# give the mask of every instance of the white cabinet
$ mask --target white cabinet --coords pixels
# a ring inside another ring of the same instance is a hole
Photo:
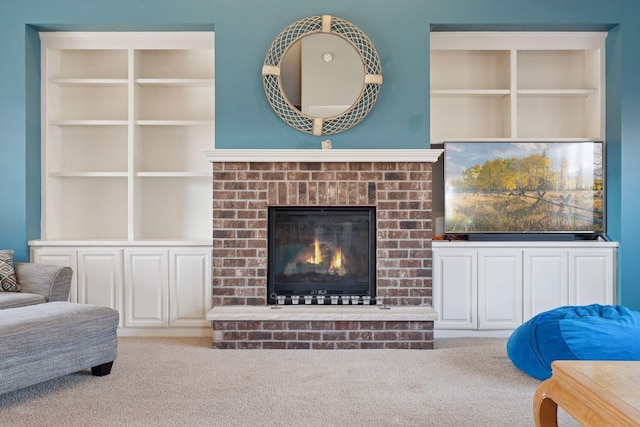
[[[447,140],[554,139],[587,139],[604,140],[604,81],[604,45],[606,33],[584,32],[433,32],[430,37],[431,143]]]
[[[206,314],[211,308],[211,247],[207,245],[158,246],[140,245],[132,243],[123,244],[116,242],[101,247],[78,245],[72,246],[59,242],[48,242],[45,247],[43,242],[32,242],[32,262],[70,266],[74,271],[74,282],[77,286],[75,302],[108,306],[120,312],[120,335],[205,335],[210,333],[210,323],[206,319]]]
[[[595,303],[608,304],[615,304],[616,272],[615,268],[616,256],[616,251],[609,248],[594,248],[550,249],[529,249],[524,251],[524,321],[539,313],[562,305],[586,305]]]
[[[536,314],[564,305],[615,304],[617,242],[453,242],[433,241],[433,299],[438,318],[435,329],[482,330],[512,330]]]
[[[485,251],[480,251],[476,248],[434,248],[434,267],[433,271],[434,303],[438,318],[437,327],[444,329],[513,329],[522,322],[522,258],[521,251],[512,249]]]
[[[206,320],[206,314],[211,307],[211,250],[198,248],[176,248],[168,249],[156,248],[125,249],[125,287],[127,291],[126,325],[130,327],[206,327],[211,325]]]

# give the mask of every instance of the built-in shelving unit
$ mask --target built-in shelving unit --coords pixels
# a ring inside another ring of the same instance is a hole
[[[606,33],[562,32],[433,32],[431,36],[431,143],[437,143],[446,140],[604,140],[604,44]]]
[[[43,116],[43,240],[69,240],[122,239],[126,240],[167,239],[201,240],[210,238],[210,165],[201,154],[201,150],[214,147],[214,72],[213,33],[42,33],[43,53],[43,98],[47,104]]]
[[[30,242],[35,260],[75,262],[76,272],[88,268],[89,272],[80,278],[77,286],[87,294],[97,295],[91,284],[80,282],[90,277],[96,283],[90,266],[100,265],[102,269],[118,268],[113,277],[125,278],[123,286],[129,290],[118,290],[133,324],[146,325],[134,314],[145,311],[142,295],[137,293],[145,289],[156,289],[158,277],[143,285],[145,274],[135,272],[136,265],[145,265],[142,261],[129,263],[127,254],[135,252],[136,260],[144,259],[145,248],[153,248],[147,255],[157,261],[157,277],[166,275],[165,283],[172,283],[168,276],[173,269],[169,257],[178,252],[183,266],[185,257],[193,255],[193,262],[210,264],[212,187],[211,165],[202,154],[202,150],[214,148],[215,109],[214,34],[210,32],[121,32],[42,32],[41,36],[42,54],[42,235],[40,240]],[[204,271],[191,295],[206,308],[211,302],[201,295],[210,295],[210,272]],[[93,254],[106,246],[110,248],[104,264],[98,263],[101,258],[91,257],[91,264],[81,265],[87,250]],[[165,298],[171,293],[165,290],[147,300],[160,296],[159,306],[169,305]],[[165,313],[161,313],[162,321],[146,323],[167,326]],[[188,279],[175,280],[184,288]],[[130,265],[133,270],[126,274],[121,269]],[[136,295],[136,301],[128,301],[126,295]],[[206,324],[203,314],[199,325]]]
[[[593,32],[432,32],[431,37],[430,76],[431,144],[447,141],[574,141],[605,140],[605,33]],[[508,335],[523,322],[543,311],[566,304],[611,304],[616,302],[616,242],[500,242],[433,241],[433,298],[438,317],[435,327],[439,336],[482,335]],[[441,163],[434,165],[433,213],[436,225],[441,214],[444,197]]]

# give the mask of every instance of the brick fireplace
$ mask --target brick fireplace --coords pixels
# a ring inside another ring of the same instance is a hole
[[[427,349],[433,347],[433,323],[431,271],[431,240],[432,236],[431,197],[432,164],[440,154],[439,150],[211,150],[205,153],[213,165],[213,307],[207,318],[213,322],[213,344],[215,348],[306,348],[310,349],[387,348]],[[384,296],[385,307],[363,305],[344,307],[318,306],[289,306],[273,309],[267,305],[268,225],[268,209],[275,207],[365,207],[375,207],[376,252],[375,281],[378,296]]]

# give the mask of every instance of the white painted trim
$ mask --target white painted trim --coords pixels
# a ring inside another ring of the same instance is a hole
[[[187,327],[119,327],[117,332],[118,337],[208,337],[212,337],[213,329],[210,326],[206,327],[195,327],[191,328]]]
[[[435,240],[431,242],[433,249],[445,248],[449,249],[454,248],[458,249],[463,248],[467,249],[472,248],[517,248],[521,249],[538,248],[566,248],[570,249],[579,248],[619,248],[619,242],[611,241],[588,240],[562,241],[529,241],[525,240],[517,241],[451,241]]]
[[[64,31],[56,32],[44,32],[39,33],[43,48],[54,49],[126,49],[130,48],[137,49],[184,49],[186,44],[192,49],[214,49],[214,31],[189,31],[169,32],[165,31],[153,32],[68,32]]]
[[[444,150],[440,149],[344,149],[330,150],[304,149],[204,149],[203,153],[209,162],[341,162],[436,162]]]
[[[509,50],[513,49],[522,50],[575,50],[602,49],[607,36],[607,32],[486,32],[465,31],[461,32],[431,32],[430,37],[430,50]]]
[[[464,338],[509,338],[513,333],[514,329],[504,330],[454,330],[438,329],[437,324],[434,328],[434,339]]]

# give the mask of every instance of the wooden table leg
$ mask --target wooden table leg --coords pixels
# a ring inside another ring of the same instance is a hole
[[[549,397],[550,391],[555,387],[555,382],[552,378],[546,380],[540,385],[535,394],[533,408],[535,424],[538,427],[557,427],[557,403],[553,401],[551,397]]]

